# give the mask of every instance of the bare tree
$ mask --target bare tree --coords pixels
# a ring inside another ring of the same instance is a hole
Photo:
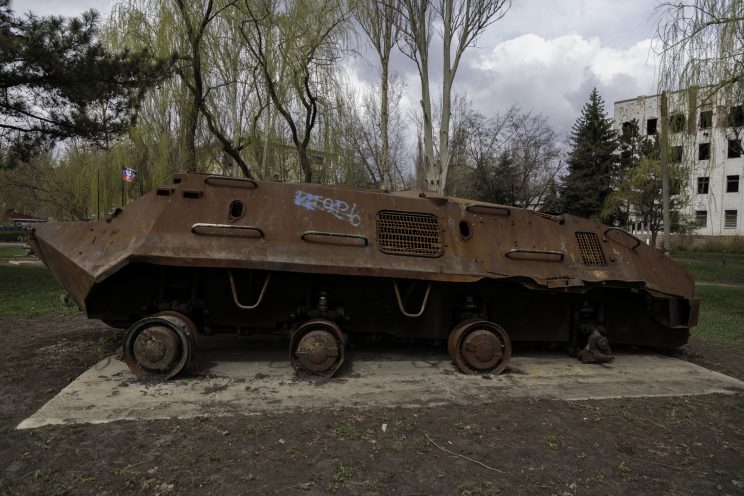
[[[380,172],[380,188],[391,190],[390,146],[389,141],[389,116],[390,112],[389,101],[389,88],[390,80],[389,67],[391,53],[399,38],[399,9],[398,0],[388,0],[381,2],[374,0],[366,0],[360,4],[355,13],[356,20],[363,29],[376,52],[380,63],[380,103],[379,107],[380,119],[381,148],[378,168]]]
[[[387,113],[380,110],[381,102],[374,91],[361,96],[350,92],[346,97],[346,101],[361,102],[361,105],[351,105],[347,112],[348,124],[342,127],[345,131],[344,147],[351,151],[353,160],[364,171],[371,184],[382,189],[393,190],[405,182],[401,169],[404,139],[400,112],[397,110],[405,86],[403,80],[397,77],[391,77],[388,88],[390,107]],[[382,131],[387,126],[387,132]]]
[[[428,188],[442,193],[445,191],[450,162],[449,139],[453,83],[464,51],[474,44],[487,27],[504,16],[511,4],[510,0],[402,0],[402,51],[416,63],[421,80],[424,141],[426,160],[426,181]],[[431,39],[430,27],[435,16],[442,25],[443,75],[438,157],[434,154],[432,110],[430,92],[429,59],[429,47]]]
[[[455,194],[473,197],[477,199],[527,208],[540,205],[549,192],[550,187],[562,165],[559,159],[559,150],[555,134],[548,124],[546,116],[523,112],[514,105],[504,113],[490,118],[469,108],[455,125],[452,142],[452,162],[454,181],[450,188]]]

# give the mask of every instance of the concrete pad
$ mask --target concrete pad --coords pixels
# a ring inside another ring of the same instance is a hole
[[[234,340],[226,346],[213,346],[199,352],[198,372],[165,383],[141,383],[133,376],[124,363],[113,357],[106,358],[84,373],[17,428],[24,429],[54,424],[101,423],[123,420],[144,420],[244,414],[300,409],[350,407],[417,407],[451,404],[487,404],[504,397],[543,397],[566,400],[693,395],[744,391],[744,382],[677,359],[651,353],[619,355],[612,364],[586,365],[562,352],[533,352],[513,356],[510,369],[500,376],[469,376],[458,373],[446,354],[421,351],[380,352],[364,351],[347,353],[347,362],[334,378],[325,380],[298,378],[290,367],[286,351],[249,348],[244,341]]]

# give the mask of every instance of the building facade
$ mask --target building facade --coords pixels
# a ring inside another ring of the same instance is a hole
[[[742,139],[744,132],[744,109],[742,105],[718,102],[714,105],[691,104],[687,96],[679,92],[668,95],[665,115],[667,120],[670,151],[670,160],[682,163],[689,176],[685,191],[680,192],[689,198],[686,209],[680,213],[695,221],[695,234],[723,236],[744,235],[744,176],[744,153],[742,149]],[[659,94],[614,102],[614,126],[620,134],[623,130],[623,125],[636,119],[641,135],[653,136],[662,131],[662,98]],[[643,230],[644,226],[634,224],[633,231]]]

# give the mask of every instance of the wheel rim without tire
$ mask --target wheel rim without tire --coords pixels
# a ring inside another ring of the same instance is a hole
[[[511,344],[507,333],[499,326],[492,322],[474,319],[463,322],[457,326],[450,334],[448,342],[448,350],[453,361],[461,372],[468,374],[483,373],[489,372],[499,374],[507,367],[511,356]]]

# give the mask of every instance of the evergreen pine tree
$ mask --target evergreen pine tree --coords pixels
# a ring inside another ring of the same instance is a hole
[[[10,0],[0,0],[0,86],[2,93],[0,100],[0,151],[25,154],[56,141],[78,137],[106,147],[115,137],[126,132],[135,120],[141,99],[146,91],[171,74],[172,59],[156,59],[146,50],[138,52],[111,52],[101,40],[98,14],[94,11],[85,12],[80,18],[40,17],[29,14],[16,18]]]
[[[601,215],[604,202],[612,190],[612,181],[618,167],[617,142],[617,132],[611,128],[611,121],[606,115],[602,98],[594,87],[588,102],[574,125],[570,139],[571,149],[567,160],[568,174],[563,178],[561,200],[564,212],[587,218],[603,220]]]

